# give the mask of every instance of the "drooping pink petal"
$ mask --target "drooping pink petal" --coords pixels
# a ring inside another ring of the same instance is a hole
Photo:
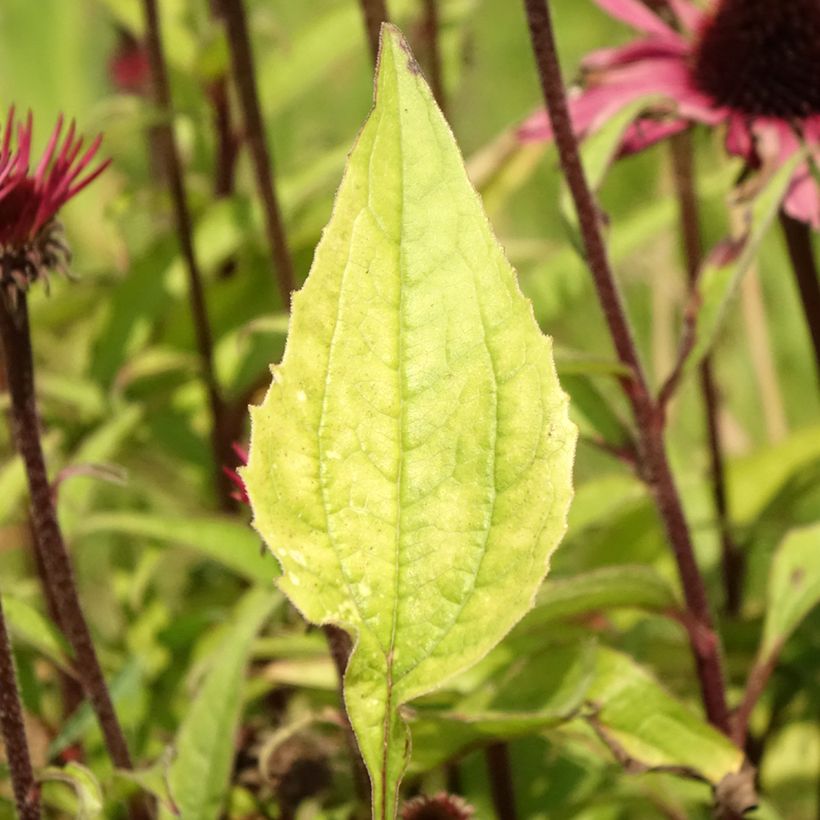
[[[593,51],[584,57],[581,63],[582,69],[587,72],[603,71],[646,59],[667,58],[684,58],[689,52],[691,46],[682,38],[675,34],[675,38],[667,38],[654,37],[638,40],[624,46],[604,48]]]
[[[660,141],[683,131],[691,124],[682,118],[662,119],[639,118],[629,126],[624,135],[619,152],[619,156],[627,156],[641,151]]]
[[[645,33],[663,36],[673,36],[677,34],[663,20],[650,10],[639,0],[593,0],[596,4],[611,16],[624,22],[636,29]]]
[[[820,230],[820,192],[816,181],[807,163],[804,163],[798,167],[784,200],[783,207],[786,213],[795,219],[811,225],[813,229]]]
[[[689,0],[667,0],[675,15],[687,33],[693,33],[698,32],[709,16]]]

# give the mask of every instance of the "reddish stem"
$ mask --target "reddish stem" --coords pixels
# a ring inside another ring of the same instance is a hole
[[[203,380],[211,412],[211,443],[215,465],[215,479],[219,499],[224,509],[234,509],[230,484],[220,466],[231,462],[231,441],[225,436],[224,407],[213,366],[213,345],[201,274],[193,247],[192,225],[184,187],[182,169],[172,126],[173,110],[156,0],[143,0],[143,10],[146,23],[146,38],[152,77],[152,85],[155,105],[163,116],[163,122],[156,128],[156,139],[164,162],[166,178],[170,189],[179,241],[187,272],[191,308]]]
[[[439,38],[439,30],[440,26],[438,0],[423,0],[424,15],[422,19],[421,28],[423,39],[428,57],[428,65],[430,85],[439,107],[444,111],[446,106],[445,100],[441,54]]]
[[[509,756],[508,744],[501,742],[495,742],[485,748],[485,759],[490,782],[491,795],[496,816],[499,820],[516,820],[517,816],[515,801],[514,786]]]
[[[78,671],[83,687],[98,718],[111,759],[119,768],[132,769],[132,763],[123,732],[118,720],[80,603],[70,559],[59,526],[41,444],[33,374],[33,360],[30,337],[26,295],[20,292],[13,314],[4,300],[0,300],[0,333],[3,343],[16,446],[25,466],[31,501],[31,519],[35,536],[34,543],[63,629],[74,651]]]
[[[746,742],[750,717],[765,689],[777,664],[782,646],[778,645],[772,649],[767,658],[763,660],[756,660],[748,676],[743,698],[733,716],[733,731],[732,736],[735,743],[742,748]]]
[[[40,820],[41,815],[39,793],[34,777],[26,735],[11,646],[7,630],[1,601],[0,604],[0,727],[11,777],[16,806],[20,820]]]
[[[699,368],[699,379],[709,448],[711,487],[721,543],[721,558],[726,610],[729,615],[735,616],[740,612],[744,569],[743,555],[736,545],[731,532],[722,445],[719,424],[719,396],[714,377],[711,357],[705,357]],[[689,288],[694,291],[702,258],[702,244],[694,175],[694,162],[691,133],[687,131],[673,138],[671,150],[679,205],[680,223],[684,246]]]
[[[820,381],[820,280],[812,246],[811,232],[808,225],[794,219],[781,210],[780,220],[791,264],[795,277],[814,352],[817,376]]]
[[[278,287],[284,308],[289,311],[291,294],[294,288],[294,275],[292,259],[288,246],[281,210],[275,190],[273,164],[267,144],[259,101],[251,46],[243,0],[220,0],[219,8],[226,27],[234,78],[243,114],[245,134],[255,169],[257,189],[264,211],[267,237],[276,269]]]
[[[578,143],[571,124],[549,10],[545,0],[524,0],[538,72],[564,174],[574,200],[586,254],[586,258],[619,359],[632,374],[619,380],[630,403],[637,427],[643,471],[661,517],[676,560],[687,607],[687,626],[705,710],[710,722],[726,734],[731,733],[721,658],[720,640],[713,626],[703,581],[695,557],[690,533],[665,451],[663,414],[659,412],[649,391],[620,294],[609,261],[599,224],[599,212],[585,177],[579,154]]]
[[[364,19],[367,38],[373,62],[375,64],[378,58],[380,30],[383,22],[389,22],[389,15],[386,7],[385,0],[360,0],[361,7]]]

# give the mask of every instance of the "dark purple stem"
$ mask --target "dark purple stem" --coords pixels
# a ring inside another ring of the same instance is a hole
[[[25,730],[11,646],[1,603],[0,601],[0,727],[11,777],[16,806],[20,820],[40,820],[41,815],[39,793],[34,777]]]
[[[294,288],[294,273],[280,206],[276,195],[272,159],[268,149],[259,101],[251,45],[243,0],[220,0],[219,8],[226,27],[233,71],[234,80],[243,114],[245,136],[247,140],[255,170],[257,190],[263,205],[267,237],[276,269],[277,283],[284,308],[289,311],[291,294]]]
[[[385,2],[385,0],[360,0],[361,7],[364,19],[367,38],[373,62],[375,64],[378,56],[380,31],[383,22],[389,22],[389,17]]]
[[[439,37],[439,29],[440,25],[438,9],[438,0],[423,0],[424,13],[421,25],[423,39],[428,57],[427,60],[430,85],[439,107],[445,111],[445,100],[442,65]]]
[[[509,757],[508,744],[501,742],[496,742],[486,747],[485,756],[490,783],[491,795],[496,816],[498,820],[516,820],[517,816],[516,811],[514,786]]]
[[[806,321],[814,352],[817,377],[820,381],[820,280],[814,254],[810,228],[805,223],[798,221],[781,211],[780,220],[791,264],[797,284]]]
[[[36,402],[26,294],[19,294],[13,314],[4,300],[0,300],[0,328],[5,354],[8,388],[10,394],[15,444],[25,466],[31,501],[31,519],[35,536],[34,542],[63,629],[76,657],[78,674],[100,724],[111,759],[118,768],[131,769],[132,764],[125,738],[114,709],[106,683],[80,603],[71,563],[58,522],[40,440],[40,428]]]
[[[678,492],[668,462],[665,448],[663,413],[658,410],[647,386],[623,303],[611,268],[599,224],[599,212],[585,177],[579,154],[578,143],[572,128],[556,48],[551,18],[546,0],[524,0],[538,72],[564,174],[574,200],[589,267],[619,360],[625,365],[631,375],[622,377],[620,382],[632,408],[639,437],[640,456],[646,481],[652,493],[676,559],[687,608],[687,628],[706,714],[711,723],[728,735],[730,726],[721,658],[720,639],[713,626],[704,584],[695,557],[692,541]]]
[[[719,397],[713,373],[711,358],[707,356],[699,366],[699,380],[709,447],[711,487],[721,542],[721,556],[726,610],[729,615],[735,616],[740,612],[744,566],[743,556],[734,541],[730,526],[722,445],[719,424]],[[679,206],[679,212],[689,286],[692,291],[695,286],[702,257],[702,244],[694,170],[694,162],[691,133],[687,131],[673,138],[671,148]]]
[[[156,0],[143,0],[143,8],[146,25],[146,38],[152,77],[152,84],[155,104],[163,116],[163,122],[157,126],[157,139],[165,166],[165,172],[172,199],[178,236],[187,271],[190,302],[202,374],[212,417],[211,442],[215,465],[215,478],[219,499],[224,509],[232,509],[231,486],[220,466],[231,462],[231,443],[225,435],[224,420],[224,406],[216,379],[213,362],[213,345],[202,280],[193,245],[191,220],[184,187],[182,169],[172,126],[173,109],[166,65],[164,55]]]

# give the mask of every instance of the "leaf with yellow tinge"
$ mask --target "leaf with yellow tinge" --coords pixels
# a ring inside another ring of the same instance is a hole
[[[286,353],[262,406],[253,408],[249,463],[243,474],[254,512],[254,524],[284,568],[279,585],[310,622],[339,624],[356,638],[345,678],[345,703],[372,781],[374,817],[389,818],[395,815],[398,786],[409,756],[409,734],[398,709],[483,658],[529,609],[566,524],[576,432],[556,376],[549,339],[540,332],[467,177],[454,139],[399,31],[385,25],[377,74],[375,107],[358,138],[306,284],[295,297]]]

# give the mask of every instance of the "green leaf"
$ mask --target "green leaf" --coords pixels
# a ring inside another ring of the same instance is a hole
[[[100,532],[108,532],[140,537],[183,546],[197,552],[231,570],[250,581],[269,584],[279,573],[278,567],[260,554],[259,540],[248,528],[238,521],[229,518],[205,517],[179,517],[137,512],[113,512],[91,515],[77,525],[76,536],[80,537]]]
[[[70,649],[58,628],[45,616],[22,599],[2,594],[2,606],[9,629],[16,640],[23,644],[27,644],[56,664],[63,671],[73,674]]]
[[[338,624],[357,637],[345,679],[345,702],[373,783],[374,816],[394,817],[399,781],[407,763],[409,736],[398,709],[481,659],[528,610],[565,528],[576,433],[555,373],[549,340],[541,334],[467,178],[455,141],[398,30],[384,27],[374,110],[359,136],[305,288],[296,295],[285,358],[261,407],[253,408],[250,462],[244,473],[258,529],[285,569],[280,586],[310,622]]]
[[[803,619],[820,601],[820,524],[792,531],[777,549],[772,565],[768,591],[768,601],[761,648],[761,656],[766,658],[777,652]]]
[[[602,648],[598,651],[595,678],[587,693],[587,697],[593,710],[589,718],[612,751],[630,769],[680,768],[699,776],[716,785],[726,777],[739,771],[743,762],[743,753],[724,736],[699,718],[665,691],[652,676],[627,656],[613,650]]]
[[[39,773],[39,779],[45,781],[57,781],[69,785],[74,791],[77,799],[75,820],[91,820],[102,816],[103,806],[103,796],[100,784],[93,772],[87,768],[75,762],[71,762],[62,767],[47,767]]]
[[[277,593],[262,589],[253,589],[246,594],[237,607],[233,622],[215,655],[213,664],[183,721],[176,739],[176,757],[169,770],[169,790],[180,816],[188,820],[217,820],[227,793],[234,753],[234,738],[241,715],[245,671],[256,635],[282,599]],[[172,817],[167,808],[161,808],[160,817]]]
[[[695,343],[686,361],[685,372],[691,373],[697,365],[709,352],[721,327],[728,306],[746,272],[756,259],[762,242],[779,210],[781,202],[792,180],[796,167],[805,160],[804,151],[798,151],[774,173],[754,199],[748,210],[744,235],[734,242],[728,253],[723,249],[712,253],[705,262],[699,274],[696,291],[698,307],[695,328]]]
[[[603,568],[569,578],[547,581],[539,593],[536,605],[521,623],[520,629],[560,619],[565,619],[596,610],[624,607],[637,608],[660,612],[677,609],[679,604],[673,591],[667,582],[651,567],[639,565],[621,565]]]

